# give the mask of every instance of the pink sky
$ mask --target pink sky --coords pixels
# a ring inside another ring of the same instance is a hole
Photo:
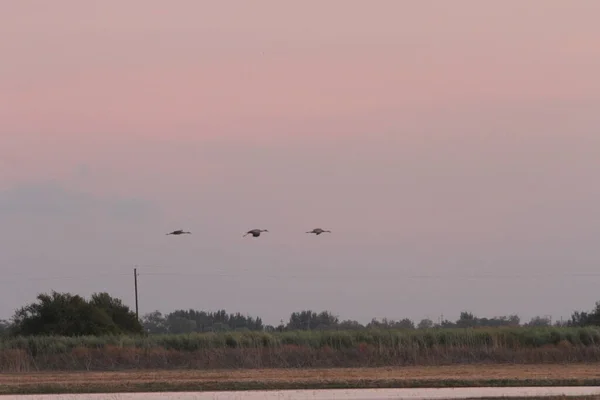
[[[586,270],[600,255],[590,243],[600,226],[588,218],[600,196],[593,183],[598,177],[600,82],[598,1],[398,2],[331,1],[319,3],[247,2],[143,1],[88,3],[72,0],[47,3],[22,0],[0,4],[0,195],[19,200],[23,185],[43,188],[59,196],[82,192],[106,203],[129,197],[154,206],[156,220],[147,214],[139,225],[159,233],[137,252],[133,226],[103,221],[87,228],[102,236],[119,226],[120,243],[110,243],[112,257],[102,258],[104,263],[124,265],[142,262],[167,264],[173,260],[159,242],[163,229],[218,229],[213,245],[226,250],[237,245],[238,232],[263,224],[283,232],[270,238],[282,252],[275,266],[268,246],[260,247],[250,264],[295,269],[318,261],[301,257],[308,248],[326,259],[334,271],[355,261],[357,274],[369,259],[383,269],[420,270],[427,264],[433,273],[449,272],[448,261],[465,273],[485,267],[495,272],[502,268],[562,271],[565,265]],[[461,281],[418,309],[397,310],[384,300],[396,292],[393,286],[365,305],[332,300],[333,285],[317,293],[314,307],[332,307],[348,316],[398,313],[416,317],[441,312],[448,316],[473,303],[473,298],[457,296],[467,283]],[[43,232],[33,238],[15,238],[13,251],[0,261],[17,269],[66,271],[101,250],[77,237],[87,252],[69,256],[67,239],[42,252],[50,265],[41,267],[25,256],[30,242],[46,246]],[[505,312],[568,314],[572,308],[592,306],[596,296],[580,289],[571,304],[546,302],[561,280],[539,290],[540,302],[521,306],[516,295]],[[330,249],[290,242],[289,235],[311,229],[314,224],[335,230]],[[8,207],[11,223],[27,232],[50,217]],[[148,308],[192,307],[193,293],[182,290],[169,304],[146,303]],[[304,306],[305,294],[299,292],[280,304],[282,315]],[[198,261],[197,251],[189,248],[175,258],[183,270]],[[504,312],[501,300],[478,301],[482,313]],[[248,305],[255,314],[265,310],[260,301],[241,304],[234,298],[227,306],[233,310]],[[18,300],[0,314],[35,296],[35,290],[19,290]],[[235,262],[213,254],[210,262],[235,269]]]

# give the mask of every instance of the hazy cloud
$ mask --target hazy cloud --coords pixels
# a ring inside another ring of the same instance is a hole
[[[96,196],[79,190],[67,188],[60,184],[51,182],[22,184],[0,192],[0,214],[10,215],[17,214],[26,214],[30,216],[77,217],[85,215],[112,218],[123,220],[138,220],[156,211],[156,207],[147,201],[135,198],[116,198]]]
[[[51,288],[84,295],[103,290],[133,305],[131,267],[157,266],[165,275],[144,274],[140,280],[140,312],[191,308],[248,312],[275,324],[301,308],[326,309],[368,324],[372,317],[456,319],[464,309],[486,317],[517,312],[525,321],[536,315],[569,316],[573,310],[589,309],[598,299],[600,247],[599,188],[600,68],[598,2],[546,0],[542,19],[538,4],[522,2],[468,3],[381,2],[377,8],[362,2],[344,2],[344,18],[339,18],[339,4],[322,2],[315,8],[280,2],[238,5],[235,13],[224,2],[182,2],[178,8],[150,0],[142,8],[130,1],[95,8],[82,2],[4,2],[0,19],[0,44],[0,221],[4,222],[0,234],[0,318]],[[255,240],[241,235],[250,228],[267,228],[272,233]],[[317,226],[334,230],[332,235],[316,237],[302,233]],[[194,235],[182,237],[165,236],[170,229],[189,229]],[[42,280],[38,278],[86,275],[79,280]],[[109,269],[118,275],[97,278]]]

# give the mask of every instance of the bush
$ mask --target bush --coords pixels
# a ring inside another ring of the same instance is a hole
[[[236,332],[138,336],[117,335],[68,337],[64,336],[45,336],[4,338],[0,340],[0,372],[29,370],[34,366],[39,370],[101,370],[159,368],[181,368],[350,367],[414,365],[439,365],[455,363],[533,363],[556,362],[600,362],[600,327],[567,328],[547,327],[533,328],[500,328],[404,330],[386,329],[335,331]]]

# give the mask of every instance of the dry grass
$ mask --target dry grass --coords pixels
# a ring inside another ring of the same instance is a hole
[[[0,373],[0,385],[7,385],[23,383],[61,383],[127,381],[147,382],[160,381],[230,381],[301,382],[317,380],[341,380],[378,379],[382,380],[399,379],[430,379],[434,380],[463,379],[481,380],[496,379],[600,379],[600,364],[582,364],[552,365],[467,365],[393,368],[343,368],[321,369],[269,369],[208,371],[204,370],[186,370],[176,371],[172,370],[99,372],[51,372],[29,373]]]
[[[14,338],[0,341],[0,394],[177,391],[352,388],[519,386],[547,386],[600,385],[600,328],[546,329],[521,329],[412,331],[309,332],[216,334],[169,335],[154,337],[42,337]]]
[[[510,400],[600,400],[600,395],[584,395],[580,396],[562,395],[556,396],[545,396],[533,397],[529,396],[521,397],[510,397]],[[480,397],[478,398],[469,398],[469,400],[497,400],[499,397]]]
[[[0,349],[0,373],[54,371],[182,370],[283,369],[369,368],[422,366],[502,364],[563,364],[600,363],[600,346],[582,346],[546,345],[536,348],[510,348],[498,346],[442,346],[420,349],[397,346],[379,346],[358,344],[355,348],[333,349],[327,346],[316,348],[307,346],[287,345],[271,348],[221,348],[186,351],[156,347],[144,348],[107,345],[101,348],[89,348],[81,346],[57,351],[45,351],[21,349]]]
[[[277,333],[255,332],[197,333],[182,335],[80,337],[25,337],[5,338],[0,340],[0,373],[17,372],[66,371],[168,370],[214,370],[284,368],[338,368],[430,366],[465,364],[526,364],[591,363],[600,362],[600,327],[570,328],[521,328],[400,330],[318,331],[294,331]]]

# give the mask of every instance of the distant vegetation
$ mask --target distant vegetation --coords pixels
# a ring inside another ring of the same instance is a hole
[[[469,312],[461,312],[459,318],[455,321],[443,320],[435,322],[429,319],[423,319],[417,323],[407,318],[396,320],[384,318],[380,320],[374,318],[368,324],[362,324],[354,320],[341,320],[330,311],[317,312],[310,310],[306,310],[292,313],[287,322],[282,321],[278,326],[263,325],[261,318],[246,316],[239,314],[227,314],[225,310],[210,312],[191,310],[177,310],[165,315],[158,311],[146,314],[141,318],[144,331],[149,334],[183,333],[202,332],[255,331],[278,332],[302,330],[354,330],[387,329],[410,329],[458,328],[527,327],[569,327],[600,326],[600,301],[591,312],[574,312],[568,321],[553,321],[548,317],[537,316],[522,324],[519,316],[515,315],[502,316],[489,318],[476,316]]]
[[[242,331],[278,332],[312,330],[328,330],[345,331],[383,329],[421,330],[426,329],[453,328],[534,327],[571,327],[600,326],[600,302],[596,303],[595,308],[589,312],[582,311],[574,312],[569,320],[552,322],[548,317],[535,317],[523,324],[518,315],[501,316],[489,318],[476,316],[468,312],[461,312],[457,321],[442,320],[435,322],[429,319],[423,319],[417,323],[407,318],[398,320],[385,319],[380,320],[374,319],[365,325],[353,320],[341,320],[330,311],[315,312],[310,309],[292,313],[287,322],[282,321],[278,326],[265,325],[260,317],[254,317],[237,313],[228,313],[224,310],[210,312],[194,310],[176,310],[167,314],[156,311],[144,315],[138,320],[134,312],[119,299],[111,297],[108,293],[94,293],[88,301],[80,296],[67,293],[52,292],[51,294],[39,294],[36,301],[17,310],[10,321],[0,320],[0,336],[87,336],[138,334],[147,335]]]
[[[16,311],[11,323],[5,323],[1,324],[5,333],[14,336],[54,335],[65,336],[121,334],[143,334],[143,327],[129,307],[123,304],[121,300],[112,297],[107,293],[94,293],[88,301],[77,294],[51,292],[51,294],[40,294],[36,297],[38,301],[25,306]]]
[[[537,317],[522,325],[517,315],[491,318],[480,318],[464,311],[455,322],[445,320],[437,323],[426,319],[415,325],[411,320],[373,320],[365,325],[352,321],[341,321],[330,312],[301,311],[292,313],[288,321],[276,327],[263,325],[261,318],[228,313],[224,311],[208,312],[192,310],[179,310],[163,315],[158,311],[144,315],[140,323],[127,305],[105,293],[96,293],[88,300],[74,294],[54,292],[37,296],[37,301],[18,310],[10,322],[0,321],[0,372],[46,370],[105,370],[155,368],[283,368],[424,365],[441,365],[453,363],[504,363],[591,362],[600,361],[600,301],[591,312],[576,312],[566,323],[552,324],[548,318]]]
[[[446,328],[416,330],[378,329],[343,331],[324,330],[320,331],[243,332],[139,335],[132,336],[22,337],[6,338],[0,342],[0,372],[59,370],[190,369],[364,367],[490,363],[532,364],[549,363],[600,362],[600,327],[565,328],[553,327],[505,327],[472,329]]]

